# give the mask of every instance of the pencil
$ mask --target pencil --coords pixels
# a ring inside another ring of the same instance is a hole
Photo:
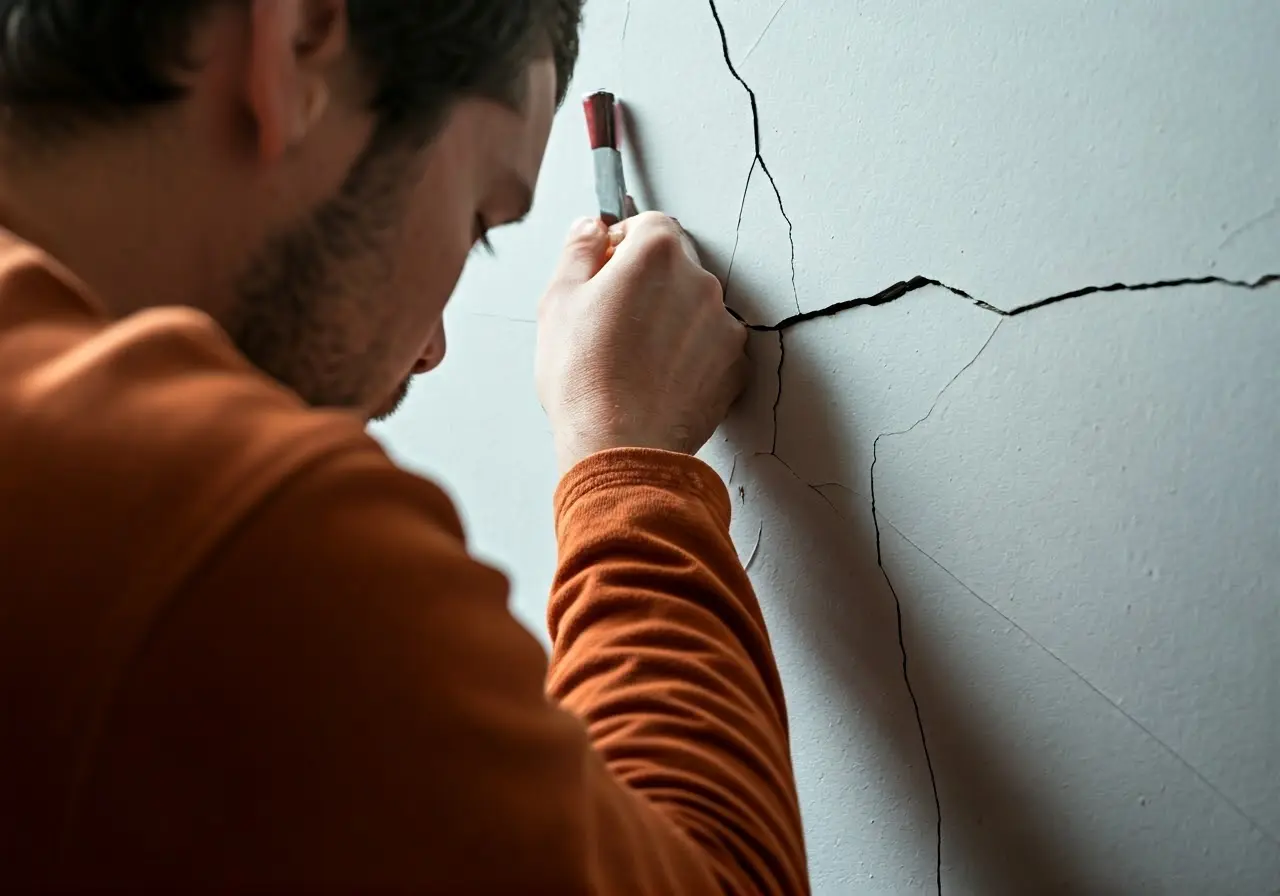
[[[627,193],[621,151],[620,105],[614,94],[602,90],[587,96],[583,102],[593,159],[596,191],[601,220],[609,227],[627,217]]]

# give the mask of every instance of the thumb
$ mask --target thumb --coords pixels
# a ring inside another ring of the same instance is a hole
[[[609,238],[608,231],[600,220],[593,218],[583,218],[573,224],[554,277],[556,283],[565,286],[583,285],[597,275],[606,261]]]

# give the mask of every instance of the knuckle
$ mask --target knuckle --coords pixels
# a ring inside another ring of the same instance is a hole
[[[656,226],[660,227],[669,225],[672,221],[668,216],[656,211],[645,211],[636,216],[634,222],[636,227]]]
[[[668,228],[655,229],[645,235],[637,249],[641,259],[645,264],[654,265],[670,266],[683,252],[679,237],[677,232]]]
[[[615,226],[615,230],[623,234],[626,241],[644,242],[666,228],[667,219],[664,215],[654,212],[644,212],[634,218]]]
[[[722,306],[724,302],[724,294],[722,285],[719,279],[709,272],[702,270],[698,276],[697,291],[699,298],[709,305]]]

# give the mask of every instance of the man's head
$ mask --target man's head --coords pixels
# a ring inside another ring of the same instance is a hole
[[[0,0],[0,135],[14,173],[4,175],[0,213],[87,279],[117,314],[165,300],[164,283],[136,296],[143,281],[125,264],[172,272],[166,283],[192,276],[185,301],[214,313],[249,359],[316,405],[350,407],[374,417],[388,412],[402,395],[409,374],[433,368],[444,354],[441,314],[469,253],[489,229],[521,218],[528,211],[554,113],[576,60],[581,0]],[[91,221],[93,206],[113,204],[118,219],[79,240],[113,248],[74,245],[75,213]],[[94,184],[59,175],[40,189],[41,172],[89,168]],[[146,246],[158,257],[119,258]]]

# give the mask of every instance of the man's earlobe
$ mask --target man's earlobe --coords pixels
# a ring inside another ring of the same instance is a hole
[[[293,46],[299,19],[297,0],[253,0],[250,6],[250,46],[247,82],[248,100],[257,131],[258,155],[263,161],[270,162],[280,159],[294,140],[300,115],[294,111],[298,103],[299,74],[296,65]]]
[[[330,92],[326,82],[316,77],[303,90],[304,96],[298,106],[298,113],[290,140],[290,145],[301,143],[324,116],[328,108],[330,97]]]
[[[252,0],[250,17],[251,33],[250,65],[248,75],[249,100],[258,131],[258,154],[263,161],[275,161],[308,136],[328,112],[331,97],[328,80],[335,64],[347,50],[346,4],[341,0]]]

